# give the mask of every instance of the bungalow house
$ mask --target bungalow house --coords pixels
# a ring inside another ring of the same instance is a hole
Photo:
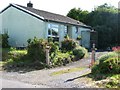
[[[75,39],[76,39],[78,35],[81,35],[82,39],[81,42],[82,46],[87,47],[85,48],[90,48],[90,35],[91,27],[86,25],[83,23],[65,16],[48,12],[46,11],[35,9],[34,10],[33,5],[30,1],[28,4],[27,2],[27,7],[16,4],[11,4],[4,9],[0,12],[0,26],[1,24],[0,32],[3,33],[8,33],[9,37],[9,44],[14,47],[23,47],[27,46],[27,40],[34,37],[46,39],[50,37],[52,37],[60,42],[63,40],[65,35],[68,34],[70,38]]]

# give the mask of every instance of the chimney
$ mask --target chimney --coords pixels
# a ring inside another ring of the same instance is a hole
[[[27,7],[33,8],[31,7],[33,7],[33,5],[30,0],[28,4],[27,2]]]

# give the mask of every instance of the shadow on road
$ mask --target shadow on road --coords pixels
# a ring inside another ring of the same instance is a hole
[[[69,79],[64,82],[68,82],[73,81],[80,78],[85,77],[87,77],[91,74],[88,74],[84,75],[77,77],[70,79]]]

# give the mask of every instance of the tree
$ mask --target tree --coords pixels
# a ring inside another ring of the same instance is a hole
[[[78,9],[74,8],[72,9],[68,12],[67,16],[76,20],[78,20],[82,22],[84,22],[86,18],[86,16],[87,16],[89,12],[88,11],[84,11],[79,8]]]
[[[98,32],[98,48],[102,49],[106,49],[105,48],[114,46],[120,44],[120,25],[119,27],[120,21],[120,11],[118,15],[118,9],[113,6],[111,6],[105,3],[106,4],[101,5],[97,7],[91,12],[89,13],[90,12],[83,13],[86,12],[79,9],[80,8],[76,9],[76,8],[71,9],[67,15],[68,16],[72,18],[83,22],[88,25],[92,26],[95,30],[96,31]]]
[[[108,47],[116,45],[118,42],[118,11],[115,7],[111,6],[107,5],[109,4],[106,4],[99,6],[87,16],[86,24],[87,22],[87,24],[92,26],[98,33],[98,47],[100,48],[104,48],[104,49]]]

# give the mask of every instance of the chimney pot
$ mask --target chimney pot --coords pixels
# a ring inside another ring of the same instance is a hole
[[[27,7],[31,7],[32,9],[33,5],[30,0],[28,4],[27,2]]]

